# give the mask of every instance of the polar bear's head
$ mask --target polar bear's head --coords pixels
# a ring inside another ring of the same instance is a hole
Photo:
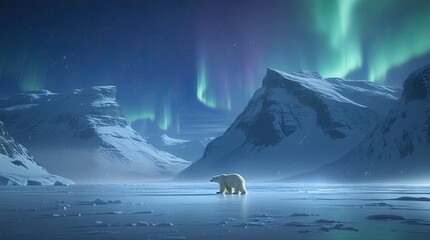
[[[219,183],[220,177],[220,175],[216,175],[218,176],[214,176],[211,180],[211,182],[215,182]]]

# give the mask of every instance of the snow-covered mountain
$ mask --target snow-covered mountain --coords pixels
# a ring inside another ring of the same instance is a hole
[[[162,136],[152,136],[145,139],[152,145],[158,149],[168,152],[176,156],[189,161],[194,162],[201,158],[206,147],[208,143],[214,139],[214,137],[203,137],[196,139],[189,139],[191,140],[183,139],[173,138],[165,134],[160,135]]]
[[[27,147],[43,166],[51,172],[68,177],[79,182],[107,182],[136,181],[148,179],[162,179],[173,175],[188,166],[189,162],[162,151],[158,150],[149,144],[127,124],[121,109],[116,100],[116,88],[112,86],[104,86],[78,90],[68,94],[58,94],[47,91],[29,92],[20,94],[0,102],[0,119],[8,125],[10,133],[19,141]]]
[[[55,185],[73,184],[73,181],[54,175],[49,174],[45,169],[33,161],[33,157],[31,156],[26,148],[19,144],[9,135],[4,126],[3,122],[0,121],[0,186],[5,185]]]
[[[313,169],[336,159],[343,155],[366,136],[374,124],[384,116],[400,95],[400,90],[367,81],[346,80],[337,78],[323,78],[316,72],[301,72],[289,74],[272,69],[268,69],[261,88],[257,90],[245,109],[223,135],[209,143],[202,158],[180,173],[177,179],[205,179],[214,174],[233,172],[238,172],[246,178],[275,179]]]
[[[364,182],[388,181],[395,182],[407,182],[426,181],[428,184],[430,169],[430,64],[410,74],[403,86],[404,88],[402,96],[384,119],[378,123],[362,142],[352,150],[336,161],[313,171],[309,172],[287,179],[288,181],[317,182],[355,182],[359,181]]]

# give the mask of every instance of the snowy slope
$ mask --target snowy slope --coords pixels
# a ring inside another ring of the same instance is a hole
[[[430,167],[430,64],[411,74],[404,83],[404,90],[401,98],[384,119],[375,126],[375,127],[359,145],[338,160],[330,164],[313,171],[290,178],[289,181],[312,181],[335,182],[350,182],[363,181],[367,182],[382,181],[392,181],[396,182],[409,181],[424,181],[429,179]]]
[[[33,157],[31,156],[26,148],[16,142],[8,133],[5,128],[3,123],[0,120],[0,185],[42,185],[65,184],[73,184],[73,181],[54,175],[49,174],[45,169],[33,161]]]
[[[324,79],[318,73],[310,72],[301,72],[290,74],[268,68],[262,87],[258,89],[244,110],[224,134],[209,143],[202,158],[180,173],[177,179],[207,178],[211,175],[226,172],[237,172],[242,174],[247,178],[274,179],[306,171],[330,162],[345,154],[351,147],[360,142],[373,126],[388,110],[387,106],[391,106],[398,98],[400,90],[366,81],[345,80],[336,78]]]
[[[174,155],[189,161],[193,162],[201,158],[206,147],[208,143],[214,139],[213,137],[204,137],[196,139],[181,139],[173,138],[165,134],[160,135],[162,136],[154,136],[146,138],[149,143],[158,149],[168,152]]]
[[[70,94],[55,94],[48,91],[33,92],[20,94],[0,102],[0,118],[9,126],[9,130],[17,140],[26,145],[43,166],[51,172],[69,177],[79,182],[105,182],[134,181],[150,179],[163,179],[173,175],[186,167],[189,163],[168,153],[156,149],[150,145],[126,123],[121,109],[116,100],[116,88],[112,86],[105,86],[76,90]]]

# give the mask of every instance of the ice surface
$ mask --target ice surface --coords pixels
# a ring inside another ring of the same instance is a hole
[[[420,186],[394,186],[332,185],[320,186],[277,184],[247,184],[248,195],[223,195],[215,194],[218,187],[210,184],[167,184],[112,185],[33,186],[35,187],[9,186],[0,188],[0,240],[39,239],[212,239],[370,239],[374,240],[383,239],[430,239],[430,201],[409,201],[397,200],[406,197],[422,198],[430,196],[430,187]],[[108,204],[92,204],[98,199]],[[371,216],[377,220],[366,219]],[[382,221],[384,217],[391,220]]]

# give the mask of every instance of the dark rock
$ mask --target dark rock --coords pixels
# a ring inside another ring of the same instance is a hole
[[[22,162],[18,160],[15,160],[11,162],[14,163],[12,164],[19,166],[21,166],[27,169],[29,168]]]
[[[42,184],[42,183],[37,181],[31,180],[27,180],[27,186],[41,186]]]
[[[400,222],[402,223],[412,225],[417,225],[430,226],[430,222],[422,219],[407,219],[407,220]]]
[[[412,197],[407,196],[403,197],[400,197],[392,200],[408,201],[430,201],[430,198],[424,197]]]
[[[368,220],[377,220],[381,221],[396,220],[405,220],[405,218],[401,216],[395,215],[383,214],[379,214],[381,215],[372,215],[367,217]]]
[[[337,228],[340,230],[357,231],[360,231],[358,229],[351,227],[341,227],[343,228]]]
[[[333,224],[337,222],[334,220],[318,219],[320,220],[316,220],[315,223],[329,224]]]
[[[54,184],[54,186],[67,186],[67,185],[59,181],[56,181]]]
[[[330,228],[326,227],[320,227],[319,229],[321,230],[319,231],[328,232],[330,231]]]
[[[284,224],[284,226],[299,227],[309,227],[310,225],[306,223],[298,222],[291,222]]]
[[[334,228],[336,229],[340,229],[344,227],[344,224],[339,223],[335,223],[337,224],[334,224]]]
[[[289,216],[291,217],[299,217],[314,216],[318,216],[318,214],[314,214],[300,213],[294,213]]]
[[[420,69],[409,75],[408,79],[405,81],[403,85],[404,91],[403,93],[405,101],[406,104],[412,101],[417,100],[421,100],[427,98],[427,89],[426,82],[430,82],[429,81],[428,75],[430,75],[430,66],[428,65]]]
[[[1,176],[0,177],[0,186],[5,186],[12,185],[12,183],[8,178]]]

